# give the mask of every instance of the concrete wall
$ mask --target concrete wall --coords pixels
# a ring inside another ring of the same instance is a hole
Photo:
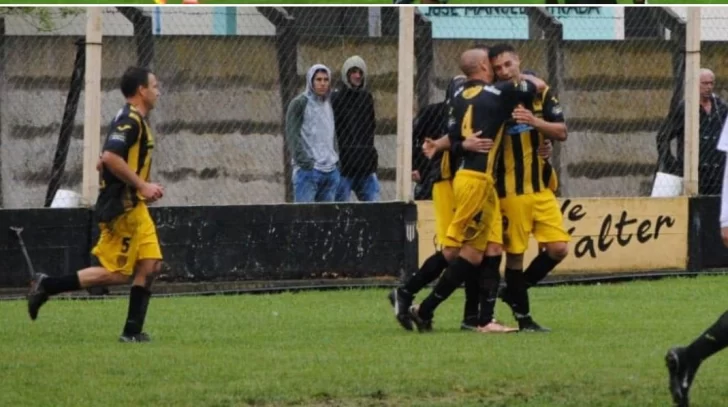
[[[158,135],[153,177],[165,184],[167,205],[275,203],[284,200],[280,99],[273,37],[184,37],[166,36],[156,39],[154,67],[161,80],[163,96],[151,119]],[[666,42],[565,42],[563,90],[560,95],[572,131],[564,149],[562,175],[568,196],[637,196],[647,194],[656,162],[654,142],[656,127],[667,113],[671,88],[670,51]],[[5,66],[0,83],[0,175],[2,179],[2,205],[7,208],[36,207],[43,203],[75,54],[74,37],[10,36],[6,38]],[[394,199],[397,39],[317,38],[302,41],[297,66],[303,88],[303,74],[313,62],[328,64],[338,76],[343,59],[353,54],[361,55],[368,63],[378,118],[377,144],[384,200]],[[124,101],[116,88],[119,77],[127,65],[137,59],[132,37],[104,37],[102,114],[104,123],[109,121]],[[436,88],[431,101],[439,101],[448,76],[456,73],[457,54],[472,41],[435,41]],[[80,190],[84,103],[80,104],[68,159],[64,188]],[[714,68],[719,81],[728,74],[726,44],[707,42],[704,46],[704,65]],[[537,42],[515,43],[522,51],[524,66],[546,73],[543,43]]]

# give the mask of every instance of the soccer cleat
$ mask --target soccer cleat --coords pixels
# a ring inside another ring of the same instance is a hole
[[[530,317],[526,317],[524,318],[518,319],[519,328],[517,329],[521,332],[540,332],[544,333],[551,332],[551,329],[541,326],[537,323]]]
[[[665,357],[666,363],[669,373],[669,389],[676,407],[689,407],[689,391],[697,370],[697,366],[693,365],[686,360],[684,348],[678,347],[669,349]]]
[[[388,294],[388,298],[393,308],[394,313],[396,318],[398,322],[405,330],[412,331],[413,329],[412,322],[409,315],[408,309],[412,299],[408,300],[402,296],[399,292],[397,288],[395,288]]]
[[[465,318],[461,323],[460,329],[462,330],[469,331],[477,331],[478,327],[478,323],[477,318]]]
[[[409,316],[416,326],[419,332],[428,332],[432,331],[432,319],[424,319],[420,317],[419,312],[419,305],[412,305],[409,309]]]
[[[478,327],[477,331],[481,333],[509,333],[518,332],[519,330],[518,328],[505,326],[497,321],[493,320],[493,321],[484,326]]]
[[[144,332],[140,332],[142,333],[134,334],[122,334],[119,338],[119,342],[125,343],[140,342],[149,342],[151,341],[151,337],[146,333]]]
[[[49,296],[42,287],[42,281],[48,276],[42,273],[37,273],[34,280],[31,285],[31,288],[27,296],[28,310],[31,320],[36,320],[40,307],[49,300]]]

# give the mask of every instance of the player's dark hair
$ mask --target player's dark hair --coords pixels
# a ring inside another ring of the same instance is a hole
[[[132,66],[127,69],[122,76],[120,83],[120,89],[125,98],[129,98],[135,95],[140,86],[147,87],[149,84],[149,76],[152,72],[148,68]]]
[[[492,59],[509,52],[512,53],[517,54],[515,48],[511,45],[507,43],[500,43],[495,45],[489,49],[489,58]]]

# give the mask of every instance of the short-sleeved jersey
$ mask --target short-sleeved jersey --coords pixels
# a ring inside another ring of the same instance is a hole
[[[451,106],[451,112],[448,124],[448,134],[453,145],[459,143],[465,138],[471,137],[475,132],[482,131],[480,138],[489,138],[494,140],[494,145],[489,153],[479,153],[468,151],[462,151],[462,159],[460,168],[484,173],[492,174],[496,156],[500,150],[499,145],[502,139],[503,125],[510,119],[513,109],[519,104],[527,104],[534,96],[537,90],[534,84],[528,81],[505,81],[492,84],[488,84],[479,80],[472,80],[463,84],[455,93]]]
[[[498,154],[498,162],[496,166],[496,187],[500,197],[528,194],[542,191],[548,188],[549,184],[556,175],[550,163],[538,155],[538,147],[546,137],[535,128],[515,135],[504,134],[501,146],[502,152]],[[546,89],[534,97],[525,107],[530,109],[536,117],[541,118],[548,122],[557,123],[564,123],[563,110],[557,98],[550,89]]]
[[[149,126],[145,118],[131,104],[126,104],[117,114],[111,123],[104,145],[103,150],[116,154],[124,159],[132,171],[145,181],[149,180],[154,140]],[[134,188],[115,176],[109,169],[102,168],[99,196],[97,202],[97,210],[102,221],[108,221],[122,213],[135,207],[142,198]]]

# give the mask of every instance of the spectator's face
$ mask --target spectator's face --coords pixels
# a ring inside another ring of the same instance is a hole
[[[328,93],[329,89],[329,84],[330,82],[328,74],[324,71],[319,71],[315,73],[313,80],[313,88],[315,93],[319,96],[324,96]]]
[[[361,69],[357,68],[353,68],[348,71],[348,78],[349,82],[352,86],[357,88],[361,86],[362,85],[363,73]]]
[[[714,76],[709,73],[701,73],[700,76],[700,96],[703,98],[710,98],[713,92],[714,86]]]
[[[516,78],[520,73],[520,59],[515,53],[509,52],[505,52],[491,59],[491,61],[495,75],[498,80],[510,80]]]

